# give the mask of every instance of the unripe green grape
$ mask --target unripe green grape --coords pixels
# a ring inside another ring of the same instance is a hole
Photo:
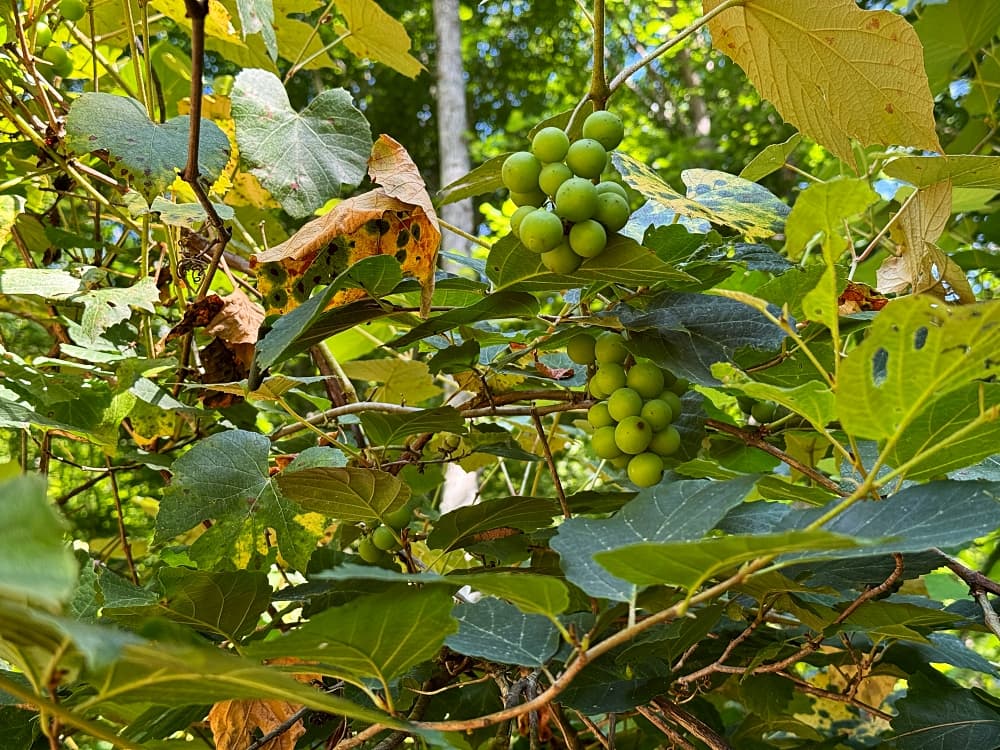
[[[667,403],[670,407],[675,421],[681,413],[683,408],[681,398],[671,390],[668,389],[661,392],[657,398]]]
[[[629,463],[633,457],[628,454],[622,454],[608,462],[616,469],[621,470],[626,470]]]
[[[412,512],[407,504],[398,509],[384,514],[382,519],[386,526],[398,531],[406,527],[409,523],[412,517]]]
[[[442,436],[441,443],[443,448],[447,451],[455,451],[461,446],[461,436],[453,433],[447,433]]]
[[[680,396],[689,390],[690,382],[685,378],[677,378],[674,383],[669,386],[669,390]]]
[[[755,402],[750,396],[740,395],[736,397],[738,406],[743,413],[749,414],[751,411]]]
[[[567,354],[572,361],[577,364],[586,365],[592,364],[595,360],[595,349],[596,343],[594,337],[586,333],[579,333],[570,338],[567,344]]]
[[[626,387],[615,390],[608,398],[608,407],[611,417],[615,420],[619,422],[629,417],[638,416],[643,408],[643,402],[642,398],[638,392],[631,388]]]
[[[628,194],[624,186],[619,183],[612,180],[605,180],[598,183],[596,187],[598,194],[609,193],[614,193],[620,195],[623,199],[628,200]]]
[[[525,193],[537,190],[538,179],[541,168],[541,164],[537,158],[529,152],[521,151],[510,155],[503,163],[501,170],[502,183],[512,192]]]
[[[48,24],[44,21],[37,21],[35,28],[35,42],[38,48],[45,48],[52,42],[52,33]]]
[[[608,111],[600,110],[592,113],[585,119],[582,129],[582,133],[585,138],[593,139],[599,142],[603,148],[609,151],[614,149],[620,144],[624,134],[624,126],[620,116]]]
[[[568,274],[572,273],[580,266],[583,261],[582,257],[574,253],[568,242],[563,242],[555,248],[547,252],[543,252],[541,255],[542,264],[551,272],[559,274]]]
[[[399,547],[399,543],[394,532],[388,526],[380,525],[374,531],[371,536],[372,542],[376,548],[386,552],[391,551]]]
[[[83,18],[86,12],[86,5],[80,0],[61,0],[59,7],[60,14],[66,19],[73,22],[77,22]]]
[[[660,394],[664,388],[664,381],[662,372],[658,366],[648,361],[641,361],[634,364],[629,370],[627,376],[627,385],[637,391],[642,397],[647,399],[654,398]]]
[[[547,196],[554,196],[557,192],[560,186],[567,180],[572,178],[573,174],[567,165],[562,162],[555,162],[545,165],[541,171],[538,180],[538,186]]]
[[[625,226],[628,222],[630,211],[627,201],[615,192],[607,191],[598,195],[593,217],[606,227],[609,232],[616,232]]]
[[[616,441],[616,428],[613,426],[605,426],[596,429],[591,437],[591,445],[594,452],[598,457],[607,460],[614,459],[622,455],[622,451],[619,448]]]
[[[607,163],[607,150],[595,139],[583,138],[571,144],[565,158],[567,164],[573,172],[579,177],[591,179],[599,177],[604,170]]]
[[[555,210],[558,215],[571,222],[580,222],[592,218],[598,206],[598,196],[595,186],[589,180],[579,177],[567,179],[558,189],[555,196]]]
[[[670,371],[666,369],[661,368],[663,373],[664,381],[664,388],[669,390],[677,380],[676,376]]]
[[[648,423],[639,416],[631,416],[619,422],[615,429],[615,440],[620,450],[625,453],[635,455],[645,452],[653,437],[653,432]]]
[[[542,162],[548,163],[562,161],[565,157],[570,145],[569,137],[563,130],[552,126],[548,126],[539,130],[532,139],[531,148],[531,153]]]
[[[524,218],[533,211],[536,210],[535,207],[526,205],[517,208],[510,218],[510,224],[512,233],[516,238],[520,238],[519,231],[520,225]]]
[[[520,240],[524,246],[533,252],[542,253],[552,250],[561,244],[563,240],[563,225],[558,216],[544,209],[536,209],[525,216],[522,220],[519,228]]]
[[[511,191],[509,195],[510,200],[518,207],[530,206],[536,208],[542,206],[548,197],[540,190],[536,188],[528,192],[517,192]]]
[[[671,425],[664,429],[655,433],[652,438],[648,446],[649,451],[661,456],[671,456],[679,450],[681,442],[681,436],[675,426]]]
[[[626,360],[628,353],[623,337],[618,333],[611,331],[605,331],[596,338],[595,345],[595,355],[599,363],[607,363],[609,362],[622,363]]]
[[[597,398],[606,398],[620,388],[625,386],[626,377],[624,368],[618,363],[609,362],[600,364],[590,381],[590,393]]]
[[[595,257],[603,251],[607,242],[607,235],[605,229],[599,222],[592,220],[587,220],[574,224],[571,228],[569,234],[569,242],[574,252],[585,258]]]
[[[664,466],[662,458],[657,454],[650,452],[645,452],[632,457],[627,466],[627,473],[630,480],[638,487],[649,487],[659,483],[662,478]]]
[[[754,404],[751,409],[751,415],[756,422],[760,424],[764,424],[773,420],[775,416],[777,406],[774,402],[762,401]]]
[[[587,418],[589,423],[593,428],[598,429],[602,427],[614,426],[615,422],[614,418],[610,414],[607,401],[601,401],[592,405],[588,410]]]
[[[663,430],[670,425],[674,418],[674,413],[670,405],[660,399],[650,399],[643,404],[640,412],[640,416],[647,421],[655,432]]]
[[[57,44],[53,44],[45,49],[42,56],[44,60],[51,63],[53,72],[56,76],[66,78],[73,72],[73,64],[66,50],[61,46]]]
[[[383,557],[383,552],[375,546],[372,540],[368,535],[360,539],[357,545],[357,550],[358,554],[364,562],[374,563],[379,561]]]

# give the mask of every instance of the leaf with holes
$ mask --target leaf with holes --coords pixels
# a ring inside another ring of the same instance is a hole
[[[907,428],[930,403],[974,380],[987,379],[1000,371],[1000,359],[995,356],[1000,347],[1000,300],[971,305],[949,306],[931,297],[916,296],[893,301],[878,314],[866,339],[848,355],[841,368],[837,391],[837,412],[845,430],[855,436],[876,439],[888,438]]]
[[[106,150],[114,174],[126,177],[150,204],[157,195],[166,191],[186,164],[188,157],[189,116],[174,117],[161,125],[152,122],[139,102],[128,97],[90,91],[81,95],[73,102],[66,120],[67,146],[79,155]],[[217,178],[229,159],[230,147],[228,138],[214,122],[202,119],[199,146],[199,174],[211,182]]]
[[[245,69],[236,78],[232,94],[232,114],[236,129],[236,139],[242,158],[252,167],[251,171],[293,217],[300,218],[307,216],[330,199],[356,187],[364,177],[367,160],[372,144],[370,128],[363,114],[353,105],[351,95],[344,89],[323,90],[301,113],[293,110],[281,81],[274,74],[258,69]]]

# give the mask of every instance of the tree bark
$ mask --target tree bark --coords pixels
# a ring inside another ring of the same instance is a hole
[[[437,44],[436,93],[440,164],[440,183],[444,186],[465,175],[471,168],[466,136],[469,129],[466,107],[464,72],[461,42],[461,28],[458,0],[433,0],[433,11]],[[444,206],[441,210],[442,219],[470,234],[474,233],[475,226],[472,201],[465,200]],[[466,255],[470,253],[470,243],[457,235],[446,234],[445,247]]]

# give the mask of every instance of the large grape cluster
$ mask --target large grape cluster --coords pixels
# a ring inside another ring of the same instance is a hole
[[[623,123],[617,115],[607,111],[597,111],[588,116],[583,124],[582,137],[572,142],[564,131],[555,127],[543,127],[533,137],[530,150],[513,153],[503,163],[501,175],[503,183],[510,191],[510,198],[518,207],[510,220],[512,232],[528,250],[541,254],[543,266],[556,273],[565,274],[574,272],[585,259],[596,257],[605,249],[609,236],[626,226],[630,213],[626,189],[618,182],[600,179],[608,164],[608,152],[620,145],[624,132]]]
[[[688,389],[688,383],[649,360],[632,358],[622,336],[612,331],[606,331],[594,337],[587,333],[578,333],[567,344],[567,354],[574,362],[593,367],[588,384],[591,396],[598,401],[588,410],[588,422],[592,428],[591,443],[594,453],[617,468],[625,469],[630,481],[643,488],[660,482],[664,468],[664,458],[674,454],[680,449],[681,437],[674,423],[682,411],[681,395]]]

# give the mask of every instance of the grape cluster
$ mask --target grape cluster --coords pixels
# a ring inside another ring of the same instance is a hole
[[[64,78],[68,77],[73,73],[74,65],[66,49],[59,43],[53,43],[52,30],[47,19],[43,16],[35,25],[35,45],[42,50],[41,57],[48,65],[43,67],[43,71],[50,71],[53,75]],[[86,13],[86,6],[82,0],[61,0],[58,6],[59,14],[62,20],[75,22],[82,20]]]
[[[588,421],[593,429],[591,443],[595,454],[618,468],[625,468],[630,481],[643,488],[660,482],[664,468],[664,458],[672,455],[680,449],[681,437],[673,422],[680,416],[682,408],[681,395],[688,389],[688,383],[650,361],[631,358],[622,335],[607,330],[596,337],[581,332],[568,341],[567,354],[575,363],[594,366],[588,385],[591,396],[598,401],[588,410]]]
[[[409,524],[412,518],[412,510],[407,504],[402,507],[385,514],[382,518],[384,524],[376,525],[367,533],[358,540],[357,551],[362,560],[371,563],[379,562],[389,553],[399,550],[402,546],[402,532]]]
[[[547,269],[559,274],[573,273],[585,259],[598,256],[604,249],[610,235],[624,227],[630,215],[626,189],[613,180],[600,181],[609,161],[607,153],[619,145],[624,134],[624,125],[617,115],[607,111],[597,111],[587,117],[583,125],[582,138],[572,142],[564,131],[555,127],[541,128],[533,138],[530,150],[513,153],[503,163],[501,175],[503,183],[510,191],[510,198],[518,207],[510,220],[512,233],[529,250],[540,254],[542,262]]]

